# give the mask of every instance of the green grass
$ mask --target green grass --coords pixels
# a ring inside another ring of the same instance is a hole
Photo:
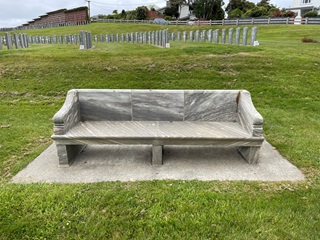
[[[212,239],[317,239],[319,235],[320,161],[320,94],[320,61],[319,56],[320,44],[307,44],[300,41],[302,37],[320,38],[320,27],[309,26],[259,26],[258,40],[262,46],[249,47],[195,43],[171,43],[171,49],[163,49],[147,45],[94,43],[95,49],[81,51],[76,45],[32,45],[27,49],[0,50],[0,239],[83,239],[88,238],[107,239]],[[264,136],[280,153],[306,173],[306,181],[296,183],[286,182],[273,183],[240,181],[236,182],[163,181],[124,183],[68,184],[10,184],[11,177],[22,169],[51,144],[52,125],[51,118],[64,102],[67,91],[73,88],[130,88],[153,89],[246,89],[250,91],[255,105],[264,118]],[[157,29],[164,26],[123,24],[92,24],[90,25],[25,31],[30,35],[58,35],[77,33],[82,29],[90,31],[94,34],[145,31]],[[193,26],[169,26],[172,31],[198,29]]]

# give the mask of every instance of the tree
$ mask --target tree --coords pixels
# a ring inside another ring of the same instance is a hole
[[[228,5],[226,6],[226,10],[228,13],[229,16],[231,14],[229,13],[235,9],[238,9],[245,13],[246,12],[251,9],[255,8],[255,4],[252,2],[251,2],[244,0],[230,0]]]
[[[117,10],[113,10],[112,14],[113,13],[114,14],[118,14],[118,11]]]
[[[143,7],[138,7],[136,10],[136,14],[137,20],[145,20],[147,17],[147,10],[148,10],[146,6],[141,6]]]
[[[174,7],[173,6],[165,8],[164,14],[167,16],[178,18],[179,16],[179,14],[178,7]]]
[[[267,9],[267,11],[268,11],[273,8],[275,8],[275,6],[269,3],[271,1],[269,0],[262,0],[258,3],[257,4],[258,7],[263,7]]]
[[[222,8],[223,4],[224,4],[222,0],[197,0],[192,3],[193,11],[196,17],[198,18],[202,18],[206,20],[210,20],[208,19],[215,20],[219,20],[224,18],[225,13],[223,9]]]
[[[126,19],[127,15],[126,11],[124,10],[122,10],[120,14],[120,18],[122,19]]]
[[[239,18],[243,16],[244,14],[245,13],[238,8],[235,8],[237,9],[233,9],[230,13],[229,11],[228,17],[231,18]]]

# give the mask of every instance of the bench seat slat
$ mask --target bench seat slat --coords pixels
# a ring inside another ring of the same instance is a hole
[[[63,135],[54,135],[53,139],[61,143],[86,144],[151,144],[168,145],[193,144],[216,145],[231,146],[229,145],[255,146],[261,144],[262,138],[254,138],[237,123],[229,122],[186,122],[148,121],[85,121],[78,124]]]

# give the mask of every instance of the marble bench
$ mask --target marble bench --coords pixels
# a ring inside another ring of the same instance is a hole
[[[53,116],[54,126],[54,133],[52,137],[56,145],[59,159],[59,166],[70,166],[76,157],[87,144],[129,144],[152,145],[152,164],[160,166],[163,162],[162,157],[164,145],[201,145],[224,146],[236,146],[241,154],[250,165],[258,162],[260,148],[264,139],[262,135],[263,118],[257,111],[254,106],[249,92],[245,90],[113,90],[75,89],[68,92],[64,106]]]

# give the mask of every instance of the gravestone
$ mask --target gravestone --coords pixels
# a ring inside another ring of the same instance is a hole
[[[181,40],[181,32],[178,32],[177,35],[177,41],[180,42]]]
[[[233,44],[233,28],[231,28],[229,29],[228,40],[228,44]]]
[[[21,48],[26,48],[24,39],[23,34],[20,34],[18,35]]]
[[[207,36],[206,30],[203,30],[201,35],[201,39],[204,44],[206,41],[206,34]]]
[[[157,45],[162,46],[163,44],[163,32],[161,29],[159,32],[159,44]]]
[[[14,33],[13,38],[14,36],[14,42],[16,50],[17,49],[19,49],[20,45],[19,41],[19,37],[18,34]]]
[[[219,43],[219,30],[218,29],[214,31],[213,34],[213,42],[215,43]]]
[[[212,29],[209,29],[207,34],[208,42],[211,43],[212,43]]]
[[[0,50],[2,50],[3,39],[1,35],[0,38]]]
[[[100,42],[104,42],[104,38],[103,34],[100,34]]]
[[[187,32],[185,30],[183,33],[183,42],[186,42],[187,40]]]
[[[200,38],[199,34],[200,36],[199,30],[196,30],[195,37],[195,42],[199,42],[199,36]]]
[[[156,31],[155,34],[155,45],[159,45],[160,40],[159,39],[159,31]]]
[[[12,49],[12,39],[10,33],[7,32],[5,36],[7,48],[10,49]]]
[[[252,31],[251,38],[251,46],[254,46],[254,42],[257,40],[257,36],[258,28],[257,27],[253,27],[251,31]]]
[[[240,28],[238,28],[240,27],[236,28],[236,33],[235,44],[238,45],[240,44]]]
[[[175,38],[175,33],[171,33],[171,40],[174,41],[175,41],[176,37]]]
[[[189,38],[190,42],[193,42],[194,36],[194,35],[193,31],[190,31],[190,37],[189,35],[190,40]]]
[[[243,33],[242,44],[244,46],[248,45],[247,44],[248,31],[248,27],[244,27],[243,29]]]
[[[223,44],[227,43],[226,42],[226,29],[222,29],[222,36],[221,39],[222,37],[221,42]]]

